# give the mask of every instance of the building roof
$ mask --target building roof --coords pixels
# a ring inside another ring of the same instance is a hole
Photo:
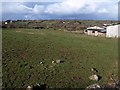
[[[107,26],[110,27],[118,27],[119,29],[120,25],[120,24],[117,25]]]
[[[97,30],[95,29],[100,30],[105,29],[97,26],[93,26],[95,27],[90,27],[86,29],[90,30],[88,29],[92,30],[90,29]]]

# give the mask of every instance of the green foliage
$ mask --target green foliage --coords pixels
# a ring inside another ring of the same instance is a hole
[[[3,22],[2,27],[5,28],[27,28],[42,29],[51,29],[49,28],[53,29],[57,29],[55,30],[59,29],[72,31],[76,31],[76,30],[78,31],[86,29],[87,27],[96,25],[99,26],[103,26],[103,24],[105,24],[118,23],[118,21],[101,20],[100,20],[16,20],[18,21],[14,21],[10,23],[9,21],[7,25],[6,26]]]

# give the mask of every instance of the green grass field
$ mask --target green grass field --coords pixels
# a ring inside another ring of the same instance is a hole
[[[37,83],[42,84],[46,84],[51,88],[84,88],[89,85],[92,84],[96,83],[100,84],[104,84],[108,82],[110,77],[113,72],[116,76],[117,74],[117,69],[118,51],[117,39],[111,39],[100,37],[87,36],[83,34],[79,34],[69,33],[58,30],[48,30],[40,29],[42,30],[32,29],[3,29],[2,34],[2,51],[3,79],[3,87],[8,87],[17,88],[26,87],[29,85],[34,85]],[[91,71],[92,66],[93,67],[94,67],[98,70],[97,74],[101,76],[101,80],[97,81],[93,81],[89,80],[89,76],[94,75]],[[55,64],[51,62],[56,60],[59,60],[64,61],[58,64]],[[43,62],[43,64],[39,63]]]

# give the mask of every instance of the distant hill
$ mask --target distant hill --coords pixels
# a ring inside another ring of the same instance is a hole
[[[102,20],[20,20],[14,21],[6,20],[8,21],[3,21],[2,24],[2,28],[30,28],[41,29],[45,28],[43,29],[49,29],[51,28],[56,30],[59,29],[69,30],[71,31],[82,30],[90,26],[96,26],[94,25],[101,26],[104,24],[107,24],[118,23],[118,21]],[[6,25],[5,22],[8,22]]]

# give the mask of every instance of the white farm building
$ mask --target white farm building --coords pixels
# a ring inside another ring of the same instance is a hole
[[[96,26],[92,27],[90,27],[85,30],[84,29],[84,34],[95,36],[105,36],[106,32],[107,31],[103,28]]]
[[[116,25],[112,26],[108,26],[107,28],[106,37],[107,37],[120,38],[120,25]]]

